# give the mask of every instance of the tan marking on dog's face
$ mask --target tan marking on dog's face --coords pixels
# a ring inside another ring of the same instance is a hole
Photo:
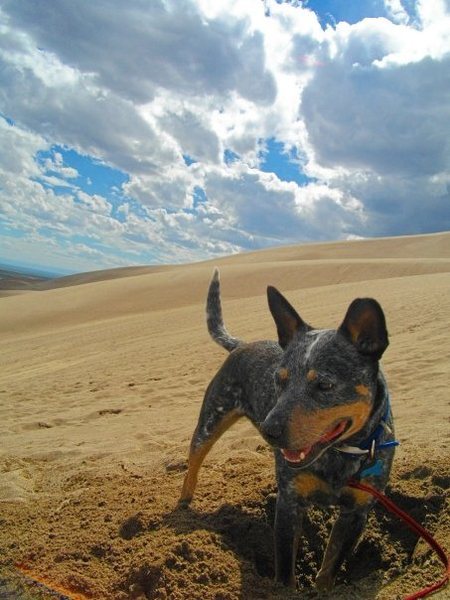
[[[293,411],[288,425],[289,445],[290,448],[300,449],[314,444],[319,441],[320,437],[336,423],[340,420],[346,418],[352,420],[351,427],[338,439],[342,440],[347,438],[361,429],[366,422],[370,414],[371,406],[370,402],[362,400],[358,400],[350,404],[339,405],[314,411],[306,411],[297,406]]]
[[[318,376],[317,371],[313,369],[310,369],[308,372],[306,377],[309,382],[311,382],[317,380]]]
[[[283,367],[278,370],[278,377],[280,381],[287,381],[290,375],[289,371],[287,368],[283,368]]]
[[[330,491],[329,487],[323,480],[312,474],[307,472],[305,472],[298,475],[294,480],[293,484],[298,494],[303,498],[307,498],[314,493],[319,491],[327,493]]]
[[[362,384],[360,384],[355,386],[355,390],[358,395],[368,399],[372,396],[369,389],[366,385]]]

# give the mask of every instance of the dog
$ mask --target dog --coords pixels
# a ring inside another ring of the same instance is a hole
[[[188,464],[179,504],[185,508],[191,502],[202,462],[214,443],[231,425],[244,416],[251,420],[274,451],[277,489],[274,531],[276,581],[291,587],[296,587],[295,565],[303,515],[309,503],[339,507],[339,515],[333,527],[315,585],[321,591],[332,590],[340,566],[355,547],[365,527],[369,510],[374,502],[370,494],[348,486],[351,479],[370,484],[381,491],[388,481],[396,444],[387,385],[378,363],[389,343],[384,313],[378,302],[370,298],[354,299],[338,329],[315,329],[306,323],[278,290],[270,285],[267,289],[269,307],[277,328],[278,340],[247,343],[231,336],[225,328],[222,316],[219,271],[215,269],[208,291],[207,306],[207,326],[212,339],[231,352],[207,388],[196,428],[191,441]]]

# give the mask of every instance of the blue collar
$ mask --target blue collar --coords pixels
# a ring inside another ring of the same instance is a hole
[[[377,450],[398,446],[400,442],[395,440],[380,442],[380,438],[385,431],[392,432],[388,424],[391,410],[389,393],[386,393],[386,408],[377,426],[367,438],[357,446],[342,445],[341,447],[336,446],[335,449],[340,452],[355,456],[368,455],[369,458],[373,459]]]

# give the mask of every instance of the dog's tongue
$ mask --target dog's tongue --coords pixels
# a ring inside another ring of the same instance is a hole
[[[321,437],[319,441],[322,442],[327,442],[332,440],[343,432],[346,427],[347,423],[347,420],[343,420],[338,423],[334,428],[326,432]]]
[[[303,447],[301,450],[296,450],[282,449],[281,451],[285,459],[290,462],[300,462],[304,460],[312,450],[313,445]],[[347,424],[347,420],[343,420],[334,427],[323,434],[319,439],[318,443],[324,443],[328,442],[332,440],[338,436],[344,431]]]

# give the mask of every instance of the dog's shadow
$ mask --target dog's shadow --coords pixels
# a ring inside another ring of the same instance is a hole
[[[259,506],[255,506],[224,504],[213,512],[198,510],[194,507],[178,507],[163,516],[161,525],[172,529],[181,537],[200,530],[212,531],[219,536],[221,545],[238,557],[241,568],[241,597],[246,599],[266,597],[268,591],[271,598],[296,598],[301,592],[302,598],[313,599],[361,598],[363,594],[365,599],[375,598],[382,586],[384,572],[380,568],[383,563],[383,557],[380,549],[364,540],[338,577],[336,590],[329,594],[319,593],[314,589],[314,579],[320,566],[328,537],[337,512],[332,509],[310,509],[305,518],[296,569],[298,588],[295,592],[273,583],[274,572],[273,527],[275,512],[275,494],[269,494]]]
[[[242,559],[253,564],[256,571],[261,577],[273,577],[273,538],[271,522],[263,512],[258,516],[247,510],[243,506],[226,503],[213,512],[200,511],[192,507],[182,507],[178,506],[172,511],[163,517],[162,524],[171,528],[179,535],[187,534],[199,530],[206,530],[218,534],[224,546],[232,551]],[[275,504],[275,499],[269,499],[268,505]]]

